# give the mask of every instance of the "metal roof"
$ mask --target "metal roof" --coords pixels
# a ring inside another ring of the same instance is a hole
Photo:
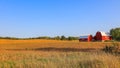
[[[80,39],[84,38],[88,38],[88,36],[92,35],[90,34],[85,34],[87,35],[82,35],[78,38],[82,38]]]
[[[101,31],[98,32],[100,32],[102,36],[111,36],[110,33]]]
[[[80,36],[80,38],[88,38],[88,36]]]

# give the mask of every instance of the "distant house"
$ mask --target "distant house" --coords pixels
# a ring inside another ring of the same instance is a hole
[[[94,37],[94,40],[99,41],[112,40],[112,38],[110,34],[109,33],[101,32],[103,31],[98,31]]]
[[[79,41],[82,42],[80,41],[85,41],[89,42],[92,41],[93,38],[92,35],[82,35],[84,36],[80,36]]]

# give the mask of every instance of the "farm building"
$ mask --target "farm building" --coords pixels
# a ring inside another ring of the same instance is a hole
[[[109,33],[101,32],[103,31],[98,31],[94,37],[94,40],[99,41],[112,40],[112,38],[110,34]]]
[[[92,35],[82,35],[84,36],[80,36],[79,40],[80,42],[83,41],[88,41],[88,42],[92,41],[93,38]]]

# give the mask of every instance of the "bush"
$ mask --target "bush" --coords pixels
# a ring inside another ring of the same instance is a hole
[[[103,42],[114,42],[114,40],[106,40]]]
[[[107,45],[103,48],[103,52],[104,51],[107,53],[115,53],[115,54],[119,53],[119,49],[120,47],[118,43],[112,43],[111,45]]]

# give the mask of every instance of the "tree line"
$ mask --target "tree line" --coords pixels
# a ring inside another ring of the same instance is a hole
[[[78,40],[79,38],[80,37],[75,37],[71,36],[67,37],[63,35],[61,36],[57,36],[53,37],[45,36],[36,37],[26,38],[22,38],[10,37],[0,37],[0,39],[8,39],[17,40],[21,40],[34,39],[41,39],[54,40]]]
[[[37,37],[27,38],[23,38],[9,37],[0,37],[0,39],[14,39],[12,40],[16,39],[14,40],[27,39],[45,39],[58,40],[78,40],[80,38],[78,37],[74,37],[72,36],[66,37],[63,35],[61,36],[57,36],[53,37],[45,36]],[[113,40],[118,41],[120,41],[120,27],[118,28],[112,28],[110,31],[110,35],[111,35]]]

